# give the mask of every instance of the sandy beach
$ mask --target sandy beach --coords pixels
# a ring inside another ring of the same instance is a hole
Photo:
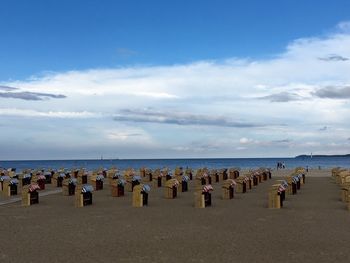
[[[60,193],[43,196],[39,204],[22,208],[19,202],[0,206],[1,239],[0,254],[0,262],[128,262],[349,262],[350,254],[348,239],[350,230],[349,213],[340,199],[340,190],[331,177],[330,170],[312,170],[307,174],[306,183],[296,195],[287,195],[283,209],[267,209],[267,189],[278,179],[292,172],[287,170],[273,170],[272,179],[266,181],[244,194],[236,194],[233,200],[221,200],[221,183],[213,184],[213,206],[205,209],[194,208],[194,181],[190,182],[190,192],[180,193],[175,200],[164,199],[163,188],[152,188],[149,197],[149,207],[133,208],[131,204],[131,192],[120,198],[111,197],[108,185],[101,191],[94,192],[93,205],[82,208],[74,208],[74,197],[64,196]]]

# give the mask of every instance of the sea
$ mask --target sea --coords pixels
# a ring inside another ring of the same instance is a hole
[[[188,167],[194,169],[205,167],[212,169],[229,168],[254,169],[262,167],[276,169],[278,161],[284,164],[286,168],[307,167],[310,169],[322,169],[338,167],[350,168],[350,157],[312,157],[308,156],[306,157],[284,158],[225,158],[193,159],[121,159],[79,160],[36,160],[4,161],[0,161],[0,168],[16,168],[16,171],[19,172],[24,169],[63,169],[85,168],[88,170],[93,170],[101,168],[107,169],[112,167],[116,167],[121,170],[129,168],[138,169],[142,167],[152,168],[151,169],[167,167],[170,169],[175,169],[175,167]]]

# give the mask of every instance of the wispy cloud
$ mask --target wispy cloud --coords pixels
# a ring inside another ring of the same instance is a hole
[[[185,152],[203,153],[216,151],[221,149],[222,148],[222,144],[219,142],[209,141],[205,142],[201,141],[193,141],[185,145],[183,145],[172,147],[172,149],[178,152],[187,153]]]
[[[289,139],[282,139],[280,140],[273,140],[272,143],[283,144],[290,143],[293,141]]]
[[[7,116],[28,117],[37,117],[58,118],[93,118],[100,117],[100,115],[98,114],[84,111],[80,112],[76,112],[54,111],[47,111],[47,112],[28,109],[6,108],[0,108],[0,116]]]
[[[301,100],[302,98],[302,97],[294,93],[288,92],[284,91],[286,92],[282,92],[265,96],[261,97],[259,97],[259,99],[268,100],[271,102],[285,102]]]
[[[349,58],[342,56],[334,54],[330,54],[332,55],[327,55],[329,56],[319,58],[319,60],[326,61],[334,62],[335,61],[348,61],[349,59]]]
[[[109,132],[108,134],[108,138],[110,139],[125,140],[131,137],[135,137],[142,136],[142,134],[140,133],[131,133],[115,131],[116,132]]]
[[[293,142],[289,139],[271,140],[255,140],[251,138],[243,137],[239,140],[240,145],[246,145],[243,147],[248,147],[249,145],[254,146],[274,146],[287,145]]]
[[[65,95],[57,94],[59,95],[46,93],[30,92],[0,92],[0,97],[3,98],[10,98],[26,100],[31,100],[35,101],[42,100],[50,98],[61,99],[66,97]]]
[[[155,123],[172,124],[181,125],[220,126],[224,127],[245,128],[260,127],[267,126],[264,124],[244,122],[232,120],[228,118],[220,116],[200,115],[193,114],[185,112],[171,112],[157,111],[146,109],[138,110],[124,109],[119,112],[121,113],[113,117],[115,121],[143,122]]]
[[[6,86],[0,85],[0,90],[5,91],[12,91],[17,89],[17,88]]]

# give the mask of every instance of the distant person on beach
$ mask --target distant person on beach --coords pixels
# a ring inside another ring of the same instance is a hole
[[[282,169],[282,163],[281,162],[277,162],[277,170],[280,169]]]
[[[285,169],[286,167],[284,161],[282,164],[282,168]]]

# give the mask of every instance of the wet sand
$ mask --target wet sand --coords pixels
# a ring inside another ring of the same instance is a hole
[[[92,206],[81,208],[74,208],[74,197],[62,196],[62,194],[53,194],[40,198],[40,204],[22,208],[19,203],[0,206],[0,262],[165,262],[350,262],[349,240],[350,226],[350,213],[341,201],[339,187],[332,181],[330,170],[311,170],[307,176],[306,183],[296,195],[287,195],[283,209],[267,209],[267,194],[269,186],[285,174],[290,174],[289,170],[273,171],[273,178],[260,184],[255,188],[244,194],[237,194],[233,200],[221,200],[221,183],[213,184],[214,190],[211,208],[201,209],[194,208],[194,185],[192,181],[188,193],[179,193],[177,200],[164,199],[163,190],[152,187],[149,198],[149,207],[133,208],[131,204],[131,192],[120,198],[111,197],[109,187],[93,193],[94,202]]]

